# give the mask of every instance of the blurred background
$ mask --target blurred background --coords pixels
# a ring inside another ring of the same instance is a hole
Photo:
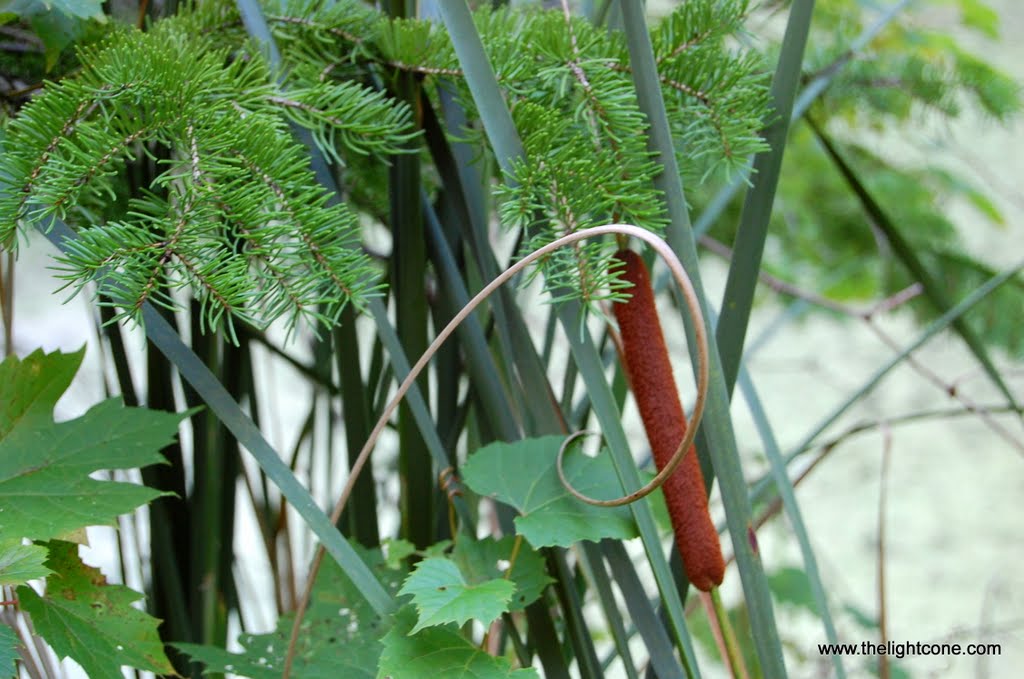
[[[840,642],[877,641],[881,601],[884,597],[887,637],[896,642],[999,643],[1001,654],[987,657],[917,657],[894,660],[892,677],[974,679],[1016,677],[1024,663],[1024,539],[1020,516],[1024,497],[1024,430],[1020,416],[999,411],[1000,397],[959,337],[944,331],[913,354],[914,365],[899,366],[844,415],[832,429],[789,467],[837,622]],[[880,311],[867,320],[846,312],[865,309],[908,284],[865,261],[844,261],[831,281],[822,276],[828,262],[784,256],[786,246],[812,247],[798,200],[813,198],[816,189],[796,165],[803,157],[799,146],[786,160],[774,226],[787,236],[768,243],[766,270],[799,286],[797,296],[761,285],[748,334],[746,364],[783,452],[794,449],[821,419],[918,335],[927,319],[911,303]],[[982,188],[983,197],[961,190],[944,195],[934,177],[921,175],[940,203],[931,205],[955,228],[954,246],[995,271],[1017,263],[1024,254],[1024,124],[1018,114],[1000,121],[983,107],[965,103],[955,118],[925,107],[910,111],[898,124],[888,125],[875,112],[829,119],[828,130],[835,139],[856,140],[861,168],[870,176],[873,156],[902,169],[954,172],[958,181]],[[66,301],[51,271],[53,248],[39,235],[30,235],[23,243],[15,268],[13,342],[15,354],[87,347],[85,365],[59,406],[58,420],[77,416],[104,396],[103,379],[112,369],[101,357],[92,309],[82,295]],[[824,641],[789,524],[781,517],[765,524],[757,533],[776,598],[779,630],[796,679],[831,676],[829,660],[818,655],[817,644]],[[1010,76],[1019,88],[1024,79],[1024,5],[1012,0],[991,0],[988,4],[999,17],[999,38],[964,26],[953,2],[916,3],[913,23],[945,32]],[[264,433],[279,450],[292,449],[310,406],[310,394],[299,387],[302,378],[284,361],[264,351],[257,357]],[[268,588],[265,556],[249,548],[257,529],[252,513],[238,512],[235,538],[239,595],[255,627],[273,628],[275,609],[260,592]],[[1024,398],[1024,367],[1020,336],[1024,331],[1024,308],[1018,284],[992,313],[1001,317],[991,324],[994,362],[1014,393]],[[748,479],[767,471],[761,440],[739,389],[731,407]],[[90,528],[91,549],[83,556],[117,580],[112,532]],[[708,250],[702,256],[702,274],[712,300],[721,300],[729,264]],[[381,534],[397,531],[397,481],[380,485]],[[747,27],[763,48],[763,35],[780,29],[778,6],[768,2]],[[396,437],[382,440],[374,464],[385,471],[394,467]],[[846,658],[851,677],[878,676],[874,658]],[[725,602],[742,615],[738,578],[731,572],[725,583]],[[635,440],[644,439],[634,404],[628,399],[624,417]],[[668,338],[684,337],[677,314],[664,314]],[[130,359],[141,366],[142,339],[137,331],[130,334]],[[652,18],[668,13],[677,3],[666,0],[648,2]],[[300,339],[287,348],[298,358],[312,358],[312,349]],[[539,347],[545,341],[542,315],[531,331]],[[838,223],[865,219],[861,214],[824,215]],[[295,536],[297,553],[308,553],[309,541]],[[361,320],[361,335],[368,349],[371,328]],[[723,517],[717,492],[711,498],[716,518]],[[690,389],[680,358],[676,378]],[[710,231],[712,237],[728,239],[729,227]],[[673,356],[685,357],[686,347],[676,342]],[[837,301],[823,309],[815,294]],[[517,293],[528,300],[539,292],[533,288]],[[737,204],[722,222],[735,221]],[[283,342],[284,330],[269,333]],[[908,195],[908,203],[930,198]],[[897,183],[878,190],[903,190]],[[983,418],[969,408],[987,409]]]

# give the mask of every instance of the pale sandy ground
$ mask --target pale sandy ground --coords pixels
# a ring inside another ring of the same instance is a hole
[[[986,658],[944,657],[903,659],[902,666],[914,677],[1000,679],[1020,676],[1024,661],[1024,542],[1019,513],[1024,495],[1024,458],[974,417],[891,429],[887,552],[889,638],[895,641],[1001,643],[1001,655]],[[877,641],[877,633],[860,629],[842,609],[849,604],[872,616],[877,614],[877,565],[878,505],[883,438],[878,432],[849,440],[799,487],[798,498],[839,625],[841,642]],[[784,452],[892,354],[861,324],[814,317],[779,331],[753,358],[749,366]],[[950,128],[922,125],[901,149],[948,163],[967,162],[979,182],[991,181],[1009,225],[1001,232],[981,224],[969,207],[953,205],[953,212],[972,251],[1001,266],[1022,256],[1024,199],[1017,186],[1024,167],[1024,127],[996,128],[984,121],[966,120]],[[37,347],[72,349],[93,338],[81,299],[62,307],[44,270],[46,245],[25,249],[18,266],[16,349],[23,354]],[[956,404],[909,369],[898,370],[843,421],[848,424]],[[964,392],[980,403],[993,402],[993,394],[958,340],[943,335],[916,356],[950,383],[969,373],[976,376],[960,384]],[[792,652],[791,675],[797,679],[830,676],[826,662],[817,656],[816,644],[824,638],[819,624],[811,617],[780,611],[780,632]],[[993,2],[1003,17],[1004,42],[996,47],[976,40],[969,44],[1010,71],[1021,75],[1024,52],[1018,38],[1024,31],[1024,6],[1011,0]],[[760,533],[767,569],[801,565],[788,525],[777,521]],[[60,410],[64,417],[75,415],[100,397],[95,348],[90,347],[85,366]],[[741,400],[734,407],[740,445],[751,470],[763,469],[762,448]],[[280,397],[268,436],[278,445],[289,440],[289,413],[301,410],[297,399]],[[904,343],[913,338],[918,328],[900,314],[884,318],[884,328]],[[769,304],[757,310],[750,331],[755,338],[780,311]],[[1021,364],[997,357],[1017,393],[1024,394]],[[717,300],[725,269],[708,261],[704,280]],[[868,658],[846,658],[849,677],[869,677]],[[1000,419],[1019,441],[1024,435],[1019,419]],[[738,595],[738,578],[729,574],[726,596]],[[270,368],[275,380],[287,382],[286,370]],[[93,563],[110,562],[97,548]],[[254,586],[261,576],[251,571],[246,577]],[[110,543],[95,533],[96,547]]]

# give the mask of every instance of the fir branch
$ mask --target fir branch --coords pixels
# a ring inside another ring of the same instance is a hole
[[[248,42],[233,3],[213,1],[158,23],[150,34],[126,31],[89,52],[84,72],[41,95],[10,127],[21,151],[11,164],[11,191],[0,203],[8,237],[17,219],[37,220],[46,212],[86,206],[98,215],[108,214],[117,174],[145,140],[170,150],[145,209],[109,222],[120,235],[133,227],[142,229],[127,250],[97,238],[89,258],[77,261],[81,275],[99,265],[115,267],[123,293],[173,304],[166,291],[187,284],[204,302],[204,316],[212,325],[225,318],[247,318],[263,324],[281,315],[330,322],[347,301],[358,303],[376,290],[372,268],[359,247],[355,216],[345,207],[328,205],[286,123],[308,128],[317,146],[349,176],[405,148],[415,133],[410,110],[365,83],[389,83],[389,75],[408,71],[453,82],[472,117],[473,106],[447,33],[434,22],[388,19],[357,1],[293,0],[267,18],[286,61],[275,76]],[[503,223],[527,229],[530,247],[601,221],[629,221],[658,232],[665,224],[653,179],[658,171],[639,132],[647,128],[629,79],[628,53],[621,37],[569,16],[563,12],[483,10],[474,15],[525,145],[528,161],[516,165],[500,193]],[[677,93],[671,119],[686,172],[706,174],[721,165],[729,167],[757,148],[767,100],[757,59],[732,54],[723,43],[740,29],[747,7],[743,0],[690,0],[665,21],[654,40],[666,90]],[[614,293],[604,245],[590,243],[548,259],[542,267],[550,285],[572,284],[588,303]],[[218,261],[232,275],[214,276],[205,261]],[[459,133],[485,147],[479,131],[460,129]],[[26,215],[27,205],[44,206]],[[238,279],[248,282],[240,295]]]
[[[363,38],[342,28],[330,26],[325,26],[308,18],[282,15],[268,14],[266,18],[268,22],[301,26],[307,29],[317,29],[325,31],[327,34],[339,37],[356,45],[360,45],[364,42]]]
[[[138,318],[146,301],[177,309],[185,300],[176,291],[189,288],[201,303],[203,327],[211,329],[238,320],[263,325],[286,313],[292,323],[302,317],[331,323],[347,302],[359,304],[376,290],[374,270],[359,246],[356,219],[343,205],[328,206],[328,197],[314,180],[307,155],[291,136],[286,120],[311,128],[317,143],[358,155],[392,153],[413,135],[409,110],[356,82],[312,81],[288,90],[288,85],[309,77],[299,68],[284,86],[275,82],[267,66],[255,54],[236,59],[229,50],[189,29],[195,22],[170,20],[159,23],[151,33],[125,32],[89,52],[83,72],[45,90],[8,127],[7,173],[0,208],[2,235],[9,242],[18,221],[32,223],[53,212],[65,214],[103,194],[112,205],[117,172],[137,154],[140,141],[154,142],[170,151],[145,198],[133,201],[123,218],[86,226],[60,265],[62,276],[77,290],[92,280],[123,309],[116,317]],[[109,210],[98,200],[95,209],[77,213],[102,215]],[[231,18],[227,13],[212,11],[203,20]]]

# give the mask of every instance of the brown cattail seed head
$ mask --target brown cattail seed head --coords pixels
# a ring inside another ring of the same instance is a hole
[[[614,259],[624,265],[622,279],[632,283],[630,300],[614,303],[613,310],[620,329],[626,371],[642,418],[658,469],[662,469],[669,461],[686,434],[685,416],[677,390],[668,353],[656,308],[648,270],[640,256],[631,250],[621,250]],[[705,592],[722,583],[725,566],[718,534],[709,514],[703,478],[695,449],[691,447],[677,470],[666,480],[663,489],[677,544],[683,558],[688,579],[697,588]]]

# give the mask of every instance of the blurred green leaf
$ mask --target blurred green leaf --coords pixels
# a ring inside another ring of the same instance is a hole
[[[848,603],[843,606],[843,610],[851,616],[857,624],[866,630],[877,630],[879,627],[878,620],[874,615],[867,613],[858,607]]]
[[[388,568],[395,569],[402,567],[402,562],[409,556],[415,553],[415,546],[409,541],[402,539],[385,539],[382,544],[382,548],[386,554],[385,561]]]
[[[45,577],[51,571],[43,565],[48,555],[46,548],[40,545],[26,545],[18,541],[0,544],[0,585],[8,586],[25,584],[29,580]]]
[[[106,20],[100,0],[0,0],[0,25],[16,18],[28,21],[44,46],[47,71],[53,67],[65,48],[90,36],[92,22],[104,23]]]
[[[994,39],[999,37],[999,14],[982,0],[957,0],[961,13],[961,20],[964,25],[979,31],[987,37]]]
[[[0,676],[7,677],[17,677],[17,671],[15,661],[19,656],[17,649],[19,642],[18,636],[12,628],[5,624],[0,624]]]
[[[377,679],[487,679],[540,679],[534,668],[514,669],[505,658],[491,656],[476,647],[450,627],[431,627],[414,634],[410,633],[416,621],[416,615],[410,606],[396,613],[394,626],[383,639],[384,650],[381,656]]]
[[[787,567],[771,573],[768,577],[769,586],[776,600],[780,603],[804,609],[817,616],[819,615],[818,607],[813,595],[807,575],[802,569]]]
[[[293,677],[305,679],[333,679],[339,676],[355,679],[374,679],[382,647],[379,639],[391,619],[377,615],[360,591],[333,560],[325,559],[314,587],[298,640],[292,672]],[[233,653],[212,645],[177,643],[173,645],[194,659],[205,664],[207,672],[229,672],[237,676],[259,679],[279,679],[283,665],[294,619],[293,612],[280,617],[274,631],[263,634],[244,633],[238,638],[243,652]],[[384,560],[379,550],[367,550],[355,545],[356,551],[391,594],[397,592],[406,571],[390,567]]]

